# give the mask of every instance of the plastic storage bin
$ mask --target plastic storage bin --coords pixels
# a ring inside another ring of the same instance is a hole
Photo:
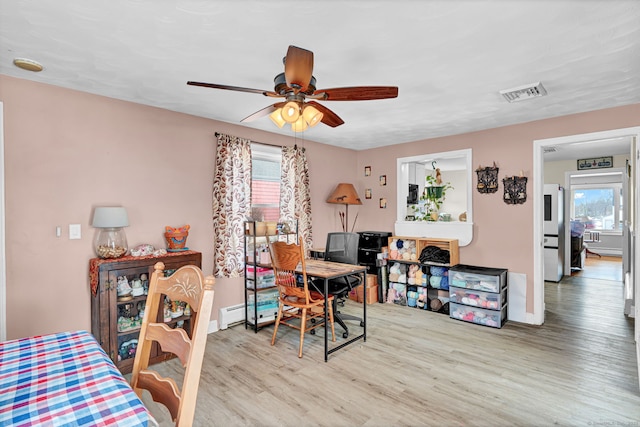
[[[450,286],[450,301],[471,306],[496,310],[501,309],[504,304],[506,304],[507,296],[506,286],[500,293],[493,293],[467,289]]]
[[[502,288],[506,286],[507,280],[507,269],[481,267],[459,264],[450,268],[449,277],[449,282],[451,286],[496,293],[502,291]]]
[[[507,304],[500,310],[490,310],[477,307],[473,307],[455,303],[450,300],[450,317],[456,319],[481,325],[497,328],[501,328],[507,320]]]

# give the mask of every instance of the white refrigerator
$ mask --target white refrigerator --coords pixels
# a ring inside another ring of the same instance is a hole
[[[547,281],[559,282],[562,278],[564,273],[564,200],[564,189],[557,184],[544,184],[544,223],[543,227],[544,239],[544,280]]]

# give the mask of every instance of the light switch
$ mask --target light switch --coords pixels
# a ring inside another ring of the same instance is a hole
[[[69,227],[69,239],[81,239],[81,224],[70,224]]]

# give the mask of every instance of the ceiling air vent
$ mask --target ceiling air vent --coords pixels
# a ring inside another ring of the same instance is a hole
[[[514,102],[544,96],[548,93],[543,86],[541,82],[535,83],[505,90],[501,90],[499,93],[509,102]]]
[[[557,148],[552,146],[545,146],[547,147],[543,147],[543,153],[553,153],[557,151]]]

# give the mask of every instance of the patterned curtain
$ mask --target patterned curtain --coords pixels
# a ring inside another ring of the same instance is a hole
[[[299,234],[303,239],[305,247],[308,251],[312,246],[312,223],[311,210],[308,166],[305,149],[296,147],[283,147],[282,151],[281,172],[281,181],[280,214],[282,219],[287,221],[296,220],[298,223],[298,230]]]
[[[217,134],[217,147],[215,171],[213,186],[213,223],[215,240],[214,245],[214,276],[219,277],[242,277],[244,269],[244,222],[251,210],[251,157],[250,140],[222,134]]]

